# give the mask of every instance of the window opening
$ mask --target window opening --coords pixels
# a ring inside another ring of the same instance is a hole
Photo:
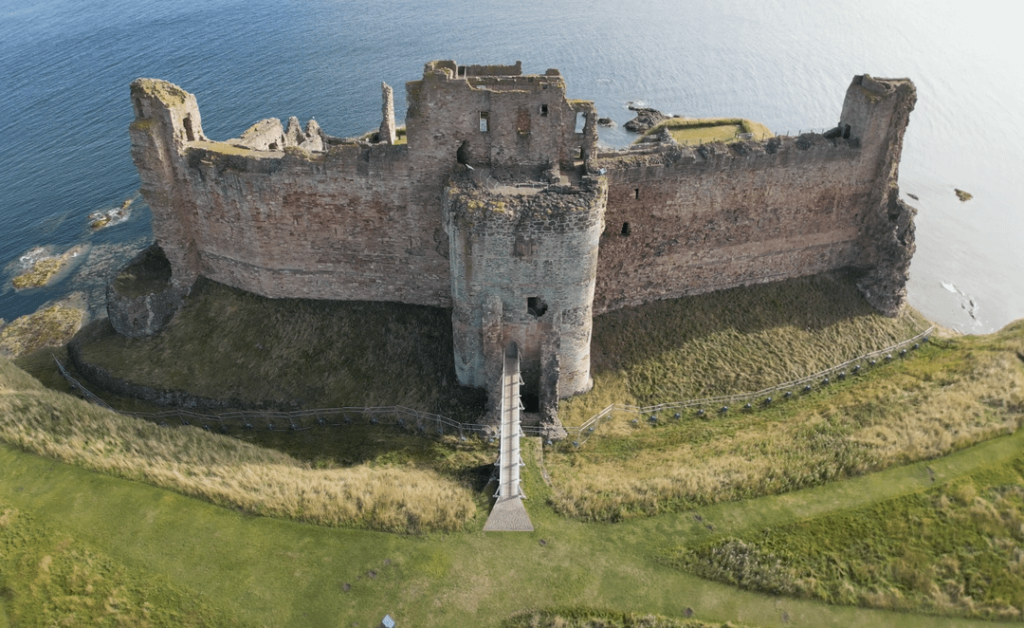
[[[480,112],[479,122],[480,132],[489,132],[489,112],[483,111],[485,112]]]
[[[548,105],[543,103],[540,107],[540,112],[541,116],[548,116]]]
[[[640,190],[641,189],[637,188],[635,190],[635,199],[639,199],[640,197]]]
[[[456,155],[458,163],[464,165],[468,165],[469,161],[469,154],[468,143],[467,141],[463,141],[457,151]]]
[[[549,306],[539,297],[528,297],[527,302],[529,314],[535,317],[542,317],[546,312]]]
[[[137,117],[144,117],[144,112],[141,100],[137,97],[135,100],[136,113]]]
[[[621,233],[622,236],[628,236],[631,234],[631,230],[630,223],[628,222],[624,222],[622,226]]]
[[[585,112],[576,112],[575,129],[575,133],[583,133],[586,119]]]
[[[460,77],[465,77],[466,75],[466,68],[463,66],[459,66],[457,69],[457,75]]]
[[[183,121],[184,128],[186,135],[188,141],[195,141],[191,120],[190,116],[186,116]]]

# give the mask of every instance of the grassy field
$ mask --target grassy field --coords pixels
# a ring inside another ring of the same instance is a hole
[[[1019,621],[1024,615],[1024,456],[1009,463],[992,466],[929,491],[873,504],[869,507],[846,511],[765,530],[740,538],[732,537],[678,550],[671,559],[677,566],[700,576],[767,593],[820,599],[835,603]]]
[[[222,611],[215,610],[199,595],[174,584],[166,577],[129,567],[89,548],[66,534],[58,533],[28,515],[0,501],[0,604],[0,627],[15,626],[178,626],[187,627],[239,625],[237,620]]]
[[[536,442],[527,442],[526,492],[532,497],[527,506],[536,529],[532,534],[481,533],[479,521],[460,533],[409,536],[321,527],[248,515],[139,483],[100,475],[0,446],[0,501],[73,541],[75,545],[126,567],[139,587],[154,588],[169,581],[185,596],[193,596],[218,617],[228,616],[244,626],[375,626],[386,612],[408,626],[514,626],[527,613],[556,625],[589,616],[605,622],[611,609],[641,618],[654,614],[682,624],[690,608],[694,619],[713,625],[730,620],[753,626],[991,627],[1003,624],[827,605],[819,601],[760,595],[694,577],[664,563],[664,556],[684,542],[700,543],[724,536],[742,537],[760,530],[913,494],[1019,457],[1021,433],[988,442],[944,458],[786,495],[711,506],[683,515],[666,515],[617,524],[583,524],[560,517],[545,505],[546,486],[540,479]],[[46,599],[29,587],[9,587],[5,605],[40,614]],[[28,549],[31,556],[45,555],[47,549]],[[153,626],[177,624],[152,621]]]
[[[195,427],[166,428],[99,408],[64,394],[50,390],[6,360],[0,359],[0,440],[38,454],[126,478],[137,479],[256,514],[291,518],[323,525],[361,527],[398,532],[459,529],[476,514],[477,506],[469,487],[426,468],[390,463],[394,448],[366,463],[339,468],[325,456],[314,466],[283,453]],[[477,441],[462,443],[452,439],[436,454],[456,467],[480,467],[492,459],[485,446]],[[402,455],[403,464],[411,456]]]
[[[664,129],[668,129],[673,138],[680,144],[689,145],[718,142],[731,142],[739,139],[740,134],[750,133],[755,140],[762,141],[774,137],[771,131],[762,124],[741,118],[716,118],[706,119],[670,118],[645,132],[643,137],[657,133]]]
[[[554,485],[552,500],[558,512],[588,520],[615,520],[664,512],[680,512],[699,505],[790,491],[915,461],[944,455],[990,438],[1016,431],[1024,420],[1024,370],[1018,357],[1024,338],[1024,324],[1019,323],[989,337],[966,337],[935,341],[901,359],[807,393],[798,390],[790,402],[777,401],[767,408],[762,403],[748,411],[735,409],[723,416],[710,407],[702,417],[689,409],[677,421],[664,414],[655,427],[624,412],[603,423],[592,438],[580,449],[564,443],[547,454],[546,465]]]
[[[0,445],[0,505],[24,526],[46,528],[0,558],[0,603],[20,625],[53,624],[47,605],[57,588],[33,587],[55,543],[88,560],[111,581],[94,585],[93,608],[119,588],[119,572],[139,585],[123,608],[154,606],[152,625],[179,625],[158,613],[157,591],[168,595],[167,609],[197,599],[201,622],[227,617],[243,626],[376,625],[386,611],[406,626],[688,626],[734,621],[760,626],[963,626],[995,624],[829,604],[851,602],[850,597],[803,594],[781,599],[702,579],[679,569],[686,551],[763,542],[766,529],[782,548],[791,526],[838,517],[836,525],[818,524],[813,550],[850,541],[860,520],[905,503],[909,519],[930,512],[929,531],[944,517],[967,529],[977,509],[978,539],[1004,539],[995,558],[978,561],[971,578],[994,583],[1013,557],[1019,495],[990,489],[1014,484],[1024,440],[1024,320],[990,336],[938,339],[911,353],[783,403],[719,416],[667,416],[656,425],[615,418],[579,449],[525,440],[524,490],[535,533],[482,533],[493,447],[475,440],[425,439],[382,428],[242,434],[233,439],[192,427],[170,429],[103,411],[50,389],[6,362],[0,362],[0,439],[22,449],[79,465],[87,471]],[[913,335],[925,325],[912,311],[898,320],[878,317],[860,300],[849,276],[828,275],[646,306],[597,318],[594,331],[593,372],[608,388],[562,404],[562,416],[582,418],[608,400],[644,403],[756,389],[801,376]],[[413,330],[430,319],[449,335],[444,355],[418,358],[451,365],[448,313],[425,308],[361,316],[370,310],[321,310],[316,302],[279,303],[267,328],[238,340],[220,334],[249,334],[266,302],[210,284],[192,296],[192,315],[177,332],[132,346],[95,338],[86,348],[128,374],[137,366],[156,381],[205,386],[203,372],[255,400],[287,400],[289,369],[308,357],[303,404],[332,397],[320,376],[362,398],[381,398],[404,389],[416,403],[446,403],[433,389],[451,373],[441,368],[411,385],[410,347],[443,346],[443,335]],[[916,554],[899,555],[903,575],[918,570],[955,593],[935,549],[913,550],[936,561],[938,572]],[[890,607],[962,615],[964,608],[939,605],[922,579],[922,594]],[[334,366],[360,363],[363,351],[388,353],[365,358],[396,377],[362,379]],[[895,548],[927,535],[911,524],[883,529]],[[221,373],[204,364],[181,367],[181,355],[204,355],[216,345]],[[44,355],[18,361],[58,388]],[[978,615],[997,612],[1017,581],[1006,581]],[[261,352],[284,356],[283,366],[258,361]],[[318,362],[334,340],[346,347]],[[132,353],[137,349],[158,363],[148,367]],[[885,582],[856,594],[887,591]],[[968,484],[983,501],[965,499]],[[936,538],[957,539],[953,527]]]

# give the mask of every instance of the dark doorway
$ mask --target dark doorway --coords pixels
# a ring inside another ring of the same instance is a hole
[[[540,411],[539,402],[539,398],[537,394],[531,393],[521,393],[521,401],[524,408],[524,412],[531,413],[536,413]]]

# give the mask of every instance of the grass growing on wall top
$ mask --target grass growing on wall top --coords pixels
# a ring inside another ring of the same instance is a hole
[[[657,133],[666,128],[678,143],[686,145],[695,145],[714,142],[730,142],[739,139],[740,134],[750,133],[753,140],[762,141],[774,137],[773,133],[763,124],[740,118],[716,118],[702,119],[680,118],[670,118],[649,129],[637,142],[641,141],[643,137]]]

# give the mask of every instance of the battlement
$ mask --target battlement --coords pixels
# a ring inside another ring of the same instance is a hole
[[[196,97],[167,82],[141,78],[132,83],[132,152],[153,217],[153,232],[172,269],[169,290],[182,295],[199,275],[269,297],[391,301],[452,308],[457,378],[466,386],[491,387],[499,380],[502,356],[511,342],[520,350],[525,400],[533,398],[545,416],[554,417],[558,400],[590,389],[590,337],[593,314],[650,301],[844,268],[860,271],[863,294],[881,311],[893,315],[905,300],[905,283],[914,246],[913,211],[898,200],[897,176],[903,136],[916,96],[912,82],[856,76],[848,89],[838,126],[827,133],[689,146],[663,140],[614,151],[598,149],[594,103],[567,99],[565,81],[557,70],[524,75],[521,64],[463,66],[451,60],[427,62],[422,78],[407,83],[406,128],[396,127],[391,87],[383,83],[380,129],[347,139],[330,136],[314,121],[263,119],[235,138],[217,142],[204,135]]]

